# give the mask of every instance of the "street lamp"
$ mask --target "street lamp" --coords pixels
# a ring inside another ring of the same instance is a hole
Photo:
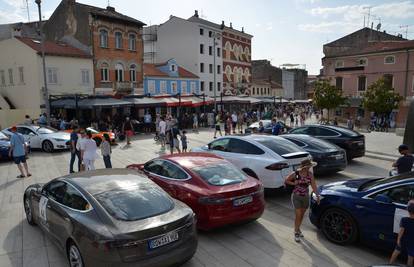
[[[220,33],[214,32],[212,33],[213,41],[213,82],[214,100],[214,108],[216,113],[217,111],[217,100],[216,102],[217,91],[216,72],[217,72],[216,61],[216,45],[218,45],[218,43],[216,43],[216,39],[219,40],[221,36]]]
[[[41,0],[35,0],[35,2],[38,6],[39,21],[38,30],[38,34],[40,35],[41,41],[41,46],[42,64],[43,70],[44,90],[44,96],[46,111],[47,119],[47,123],[49,126],[50,120],[50,110],[49,95],[47,85],[46,71],[45,54],[44,36],[42,32],[42,26],[41,5]]]

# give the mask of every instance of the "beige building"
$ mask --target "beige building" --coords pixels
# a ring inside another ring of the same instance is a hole
[[[7,40],[0,41],[0,60],[0,96],[4,101],[0,101],[1,109],[5,110],[10,109],[16,109],[35,110],[38,116],[38,112],[44,105],[44,100],[42,91],[43,85],[43,73],[40,42],[38,40],[21,37],[15,37]],[[93,77],[93,63],[91,57],[83,51],[62,43],[45,42],[47,82],[48,84],[49,95],[80,94],[93,94],[94,82]]]
[[[250,90],[250,95],[253,97],[283,97],[283,87],[278,83],[273,81],[261,80],[253,80],[252,83]]]

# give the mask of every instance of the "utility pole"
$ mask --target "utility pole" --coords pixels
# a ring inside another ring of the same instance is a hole
[[[408,39],[408,28],[413,25],[402,25],[398,27],[401,28],[399,29],[405,28],[405,38]]]
[[[214,108],[216,113],[217,111],[217,103],[216,99],[217,95],[217,89],[216,74],[217,70],[216,63],[216,40],[220,40],[220,34],[215,32],[213,32],[213,70],[213,82],[214,100]]]
[[[43,91],[46,110],[47,120],[47,125],[49,125],[50,121],[50,108],[49,95],[47,86],[46,67],[45,56],[45,52],[44,35],[42,31],[43,25],[42,26],[41,6],[41,0],[35,0],[35,2],[38,6],[39,19],[38,32],[40,36],[41,40],[41,45],[42,65],[43,69],[44,89],[44,93]]]
[[[369,28],[370,22],[371,11],[372,7],[370,6],[366,6],[368,7],[363,7],[363,9],[368,9],[367,18],[367,22],[366,26],[367,24]],[[364,28],[365,26],[365,15],[364,17]]]

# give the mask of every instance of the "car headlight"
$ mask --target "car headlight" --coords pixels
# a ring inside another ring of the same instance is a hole
[[[66,139],[54,138],[52,139],[58,142],[68,141]]]

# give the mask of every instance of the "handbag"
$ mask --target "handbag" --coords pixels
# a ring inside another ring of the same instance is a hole
[[[284,186],[284,188],[285,192],[289,193],[290,195],[295,187],[294,185],[287,184],[285,181]],[[295,180],[299,180],[300,179],[298,171],[295,171]]]

